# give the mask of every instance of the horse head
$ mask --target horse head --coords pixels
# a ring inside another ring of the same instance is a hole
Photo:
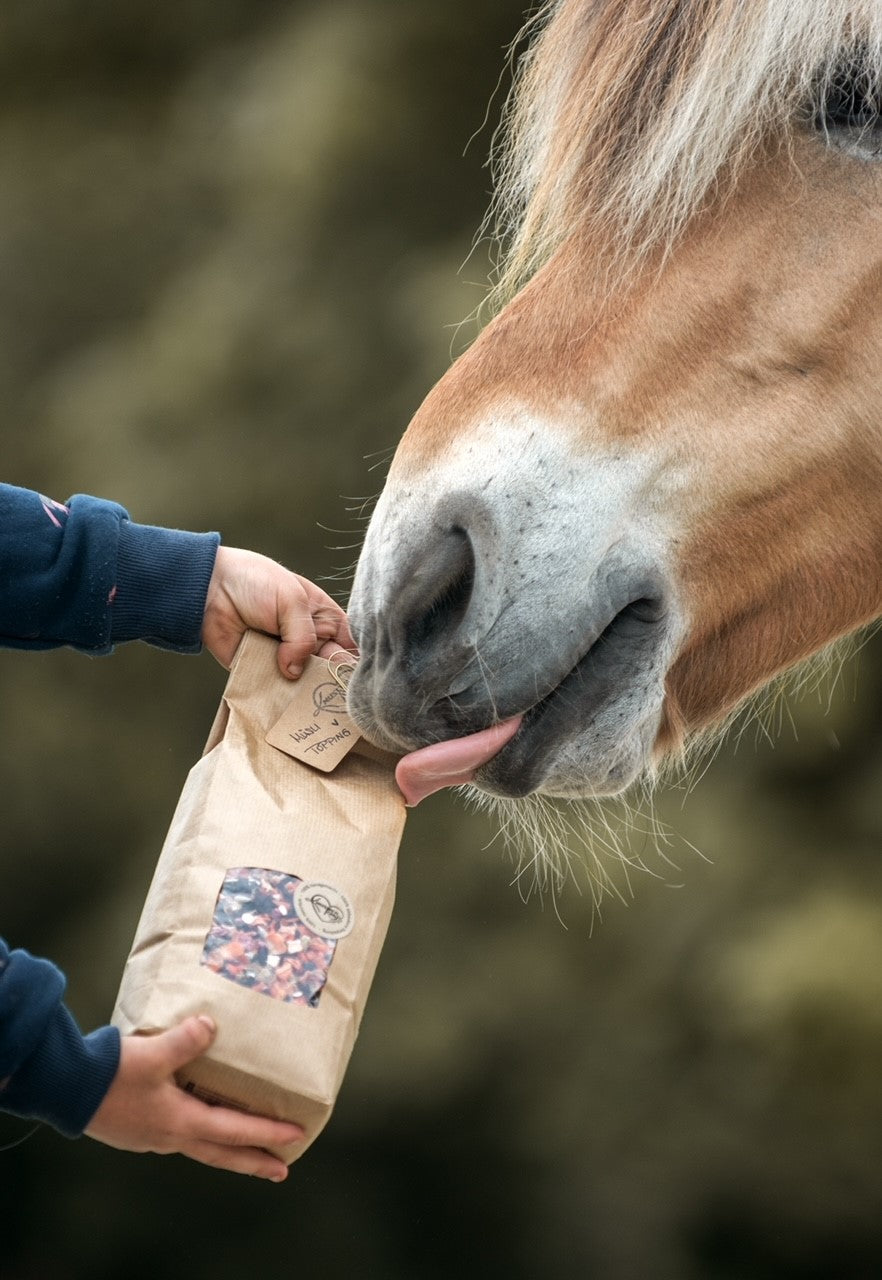
[[[882,22],[876,6],[818,3],[710,6],[568,0],[554,8],[517,91],[507,183],[521,202],[511,273],[529,277],[428,396],[401,441],[366,536],[350,606],[362,658],[350,690],[351,710],[370,738],[402,752],[509,724],[488,758],[475,757],[477,785],[496,795],[600,795],[618,792],[786,669],[882,613]],[[452,755],[451,778],[471,759]],[[697,27],[672,20],[688,9]]]

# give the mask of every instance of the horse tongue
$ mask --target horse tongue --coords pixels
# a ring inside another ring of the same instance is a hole
[[[515,734],[521,723],[520,715],[490,728],[462,737],[435,743],[404,756],[396,767],[396,781],[409,807],[414,806],[431,794],[443,788],[462,784],[472,780],[477,769],[498,753]]]

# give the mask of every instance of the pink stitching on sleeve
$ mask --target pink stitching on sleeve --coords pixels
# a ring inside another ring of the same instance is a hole
[[[66,517],[69,513],[69,508],[64,504],[58,502],[41,494],[40,499],[43,510],[47,516],[58,529],[62,528],[62,524],[54,513],[56,512],[63,513]]]

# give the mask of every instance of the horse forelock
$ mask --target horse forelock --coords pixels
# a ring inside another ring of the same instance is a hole
[[[781,146],[818,111],[846,67],[859,91],[878,98],[882,75],[882,7],[877,0],[803,0],[797,5],[774,0],[551,0],[527,25],[538,36],[522,59],[495,151],[497,190],[491,216],[501,249],[497,298],[509,298],[574,230],[587,229],[597,246],[598,262],[617,282],[654,253],[668,250],[709,197],[722,195],[759,148],[773,138]]]

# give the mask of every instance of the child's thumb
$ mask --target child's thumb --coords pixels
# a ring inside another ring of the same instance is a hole
[[[216,1033],[216,1023],[206,1015],[191,1017],[162,1035],[164,1054],[169,1071],[175,1071],[199,1056],[211,1045]]]

